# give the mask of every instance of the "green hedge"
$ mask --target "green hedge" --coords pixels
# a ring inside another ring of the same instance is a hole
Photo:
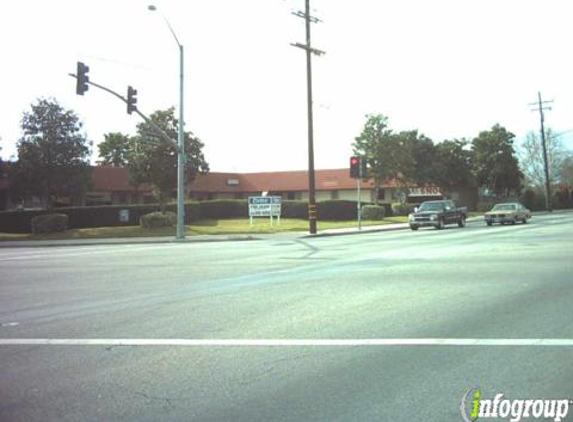
[[[383,206],[373,205],[366,205],[361,209],[362,217],[363,219],[368,220],[383,220],[385,216],[385,209]]]
[[[296,200],[286,200],[282,201],[281,210],[281,215],[283,218],[287,218],[308,219],[308,202],[304,201]]]
[[[112,226],[136,226],[140,224],[141,217],[150,213],[160,211],[158,204],[144,204],[142,205],[112,205],[81,207],[58,208],[54,210],[12,211],[0,212],[0,232],[19,233],[29,233],[31,229],[31,219],[36,216],[54,213],[54,211],[68,216],[68,228],[73,229]],[[189,224],[200,219],[215,219],[248,218],[248,200],[214,200],[212,201],[190,202],[185,204],[185,223]],[[353,220],[357,218],[356,201],[330,200],[317,203],[317,216],[319,220]],[[284,200],[282,204],[282,218],[308,219],[308,203],[304,201]],[[128,221],[122,222],[119,218],[121,210],[128,210]],[[165,211],[176,212],[176,204],[170,204],[165,207]],[[385,216],[391,215],[386,208]],[[383,205],[388,208],[388,204]]]
[[[135,226],[139,225],[140,219],[143,215],[160,210],[157,204],[152,205],[121,205],[103,206],[73,207],[59,208],[51,210],[17,211],[10,211],[0,212],[0,232],[19,233],[29,233],[31,229],[31,221],[35,216],[50,214],[55,212],[68,215],[68,228],[72,229],[111,226]],[[197,204],[186,204],[186,221],[196,220],[198,216]],[[127,222],[121,222],[119,218],[120,210],[129,210],[129,218]],[[175,205],[166,206],[167,211],[175,211]]]
[[[200,219],[220,219],[243,218],[248,217],[248,200],[213,200],[211,201],[205,201],[198,203]]]
[[[164,213],[160,212],[154,212],[146,214],[141,217],[140,222],[141,227],[150,229],[162,227],[174,227],[177,221],[177,217],[175,213],[170,211]]]
[[[338,200],[330,200],[317,203],[317,216],[318,220],[353,220],[357,218],[357,205],[356,201]]]
[[[35,234],[50,233],[57,232],[61,232],[67,230],[68,226],[68,216],[65,214],[58,213],[49,214],[41,215],[36,216],[31,219],[31,232]]]

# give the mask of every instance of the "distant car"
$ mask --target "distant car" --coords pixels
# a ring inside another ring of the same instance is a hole
[[[485,213],[484,218],[487,225],[490,226],[494,223],[507,224],[505,223],[515,224],[518,220],[525,224],[531,217],[531,211],[519,203],[505,203],[501,204],[496,204],[490,211]]]

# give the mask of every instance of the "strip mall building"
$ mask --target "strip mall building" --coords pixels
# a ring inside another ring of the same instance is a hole
[[[264,194],[281,196],[285,200],[308,200],[308,171],[282,171],[280,172],[245,173],[228,173],[214,172],[199,176],[191,183],[186,186],[187,198],[199,200],[224,199],[245,199],[251,196],[259,196]],[[94,167],[92,175],[92,185],[85,198],[85,205],[150,203],[155,201],[152,192],[151,186],[143,185],[136,189],[129,184],[129,175],[126,168]],[[419,203],[425,200],[444,198],[440,187],[409,187],[406,191],[391,183],[382,184],[377,194],[373,180],[366,180],[361,182],[361,201],[374,203],[378,194],[378,201],[384,203],[395,203],[404,199],[410,203]],[[336,199],[357,200],[357,180],[350,177],[348,169],[315,170],[316,201],[320,201]],[[477,188],[460,188],[452,192],[450,196],[461,204],[473,210],[477,205]]]

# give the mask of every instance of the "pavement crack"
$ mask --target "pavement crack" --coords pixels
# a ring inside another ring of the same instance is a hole
[[[308,259],[319,252],[320,252],[320,248],[319,248],[304,241],[300,239],[296,239],[295,242],[300,244],[310,250],[306,255],[301,258],[302,259]]]
[[[137,391],[133,392],[137,395],[141,396],[148,400],[153,401],[158,401],[167,403],[167,405],[172,406],[173,406],[173,401],[176,400],[182,400],[180,399],[175,399],[168,397],[162,397],[150,395],[144,392]]]

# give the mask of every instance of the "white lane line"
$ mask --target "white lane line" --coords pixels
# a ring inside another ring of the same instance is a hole
[[[35,338],[2,338],[0,342],[0,346],[44,345],[49,346],[182,346],[187,347],[210,346],[234,347],[238,346],[265,347],[312,346],[341,347],[370,346],[555,346],[568,347],[573,346],[573,339],[479,339],[463,338],[457,339],[453,338],[371,339],[242,339],[57,339]]]
[[[0,255],[0,261],[10,261],[32,259],[52,259],[56,258],[58,259],[77,256],[92,255],[109,253],[128,252],[136,252],[144,250],[165,249],[165,246],[173,246],[168,244],[164,245],[161,246],[151,245],[133,246],[129,245],[109,247],[104,249],[103,248],[93,249],[82,251],[71,251],[60,249],[56,251],[48,250],[42,253],[32,252],[20,254],[4,255]]]

